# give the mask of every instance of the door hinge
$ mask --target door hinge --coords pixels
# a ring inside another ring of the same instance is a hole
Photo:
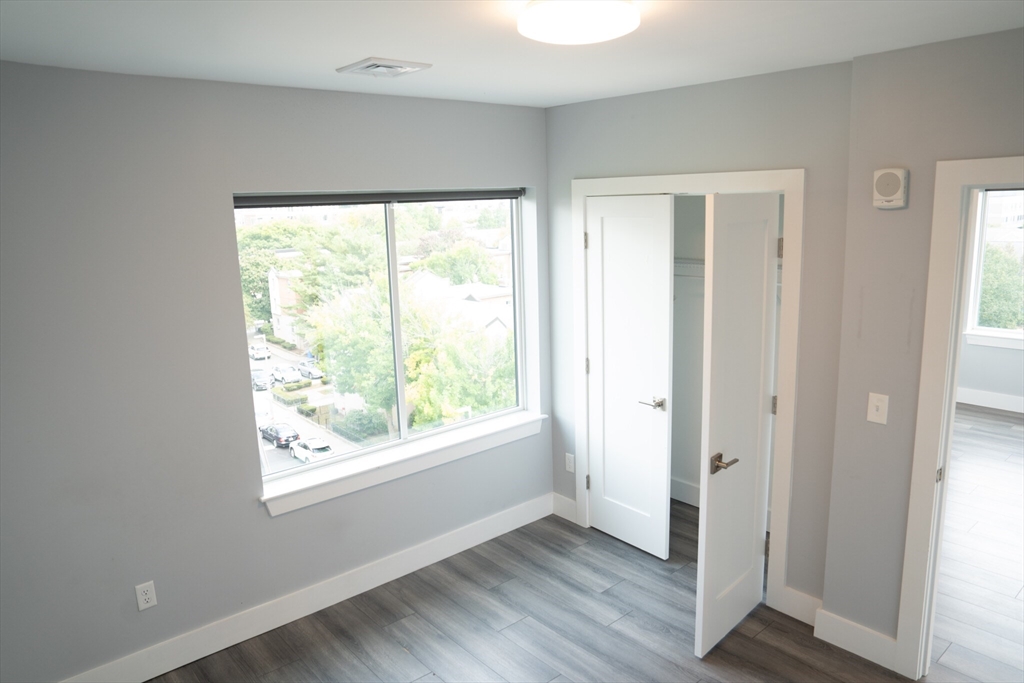
[[[782,259],[783,257],[783,238],[778,238],[777,253],[777,258]]]
[[[589,358],[585,358],[585,370],[588,375],[590,371],[590,365]]]
[[[586,231],[584,234],[584,247],[586,250],[589,246],[589,235]]]
[[[945,469],[941,467],[937,470],[936,479],[936,483],[938,483],[942,481],[944,470]]]
[[[589,490],[590,488],[590,476],[589,474],[585,476],[585,481],[586,489]]]
[[[765,544],[765,558],[767,559],[769,555],[770,549],[770,538],[766,537]]]
[[[778,399],[778,395],[772,397],[771,408],[771,415],[777,415]]]

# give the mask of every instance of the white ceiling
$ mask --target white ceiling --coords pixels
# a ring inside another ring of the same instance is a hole
[[[1024,0],[661,0],[637,0],[643,19],[637,32],[615,41],[589,46],[554,46],[532,42],[516,33],[516,17],[526,0],[369,0],[338,2],[295,0],[0,0],[0,60],[122,73],[537,106],[543,107],[849,60],[857,56],[1024,26]],[[370,56],[434,64],[429,70],[393,79],[335,73],[336,68]]]

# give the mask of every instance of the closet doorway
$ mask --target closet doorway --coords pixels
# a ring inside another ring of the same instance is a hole
[[[577,522],[592,525],[662,558],[667,558],[673,410],[674,226],[675,201],[705,201],[704,318],[701,359],[698,587],[695,650],[702,657],[762,600],[770,451],[775,446],[773,499],[786,501],[771,521],[777,560],[769,571],[768,605],[808,622],[815,606],[792,600],[784,584],[791,462],[802,222],[803,170],[584,180],[573,182],[576,267],[577,346],[585,363],[577,379]],[[780,317],[776,319],[779,250],[785,251]],[[778,401],[773,401],[778,345]],[[772,407],[778,416],[772,437]]]

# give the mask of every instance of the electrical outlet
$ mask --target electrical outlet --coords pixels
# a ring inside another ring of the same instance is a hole
[[[153,580],[137,586],[135,588],[139,612],[157,605],[157,600],[155,590],[155,586]]]
[[[568,472],[573,473],[575,472],[575,455],[570,453],[565,453],[565,467]]]

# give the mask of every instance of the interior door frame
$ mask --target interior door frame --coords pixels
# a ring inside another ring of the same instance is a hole
[[[971,194],[978,189],[1024,186],[1024,156],[937,162],[936,170],[922,355],[906,537],[897,632],[891,663],[879,662],[914,680],[927,674],[929,667],[939,553],[941,546],[946,480],[937,481],[937,469],[947,466],[952,434],[960,349],[964,330],[965,280],[971,266],[973,227],[970,223]]]
[[[786,586],[794,429],[802,264],[802,240],[805,169],[776,170],[581,179],[572,180],[573,299],[574,321],[574,372],[576,473],[576,523],[590,527],[589,495],[585,486],[589,471],[589,435],[587,355],[587,278],[584,242],[587,197],[617,195],[669,194],[676,195],[740,194],[778,192],[784,195],[782,230],[784,249],[782,276],[782,295],[778,351],[777,408],[773,449],[771,501],[772,509],[770,529],[772,545],[768,572],[767,605],[811,625],[822,601]]]

